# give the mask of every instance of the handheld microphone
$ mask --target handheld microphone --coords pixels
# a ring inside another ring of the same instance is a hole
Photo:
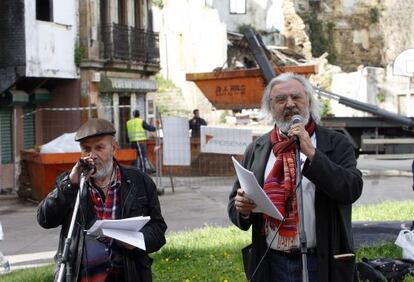
[[[291,119],[291,125],[299,123],[303,123],[303,117],[297,114],[295,115],[293,115]],[[299,146],[299,139],[296,135],[295,137],[294,135],[295,145]]]
[[[291,124],[303,123],[303,119],[302,116],[301,116],[297,114],[295,115],[293,115],[291,119]]]
[[[87,174],[92,170],[93,171],[92,174],[96,172],[96,167],[92,165],[88,162],[82,159],[79,160],[79,161],[81,172],[81,173],[86,175]]]

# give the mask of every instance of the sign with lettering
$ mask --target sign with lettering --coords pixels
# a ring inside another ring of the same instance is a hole
[[[246,94],[246,86],[243,84],[235,85],[237,84],[231,84],[233,85],[216,86],[216,96],[242,96]]]
[[[240,155],[243,154],[248,145],[252,142],[252,131],[248,129],[223,128],[206,126],[201,126],[200,131],[200,142],[201,152],[207,153],[230,154]]]
[[[147,92],[156,91],[157,89],[156,81],[155,80],[147,79],[136,79],[116,78],[108,78],[111,82],[112,89],[115,91],[128,91]]]

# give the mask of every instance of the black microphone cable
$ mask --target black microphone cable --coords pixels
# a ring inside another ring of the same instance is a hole
[[[278,226],[274,235],[272,239],[265,252],[261,258],[252,275],[247,282],[251,282],[258,270],[270,249],[270,247],[275,239],[282,225],[285,221],[286,219],[289,215],[292,204],[292,195],[290,195],[287,200],[286,204],[285,205],[285,215]],[[294,115],[292,118],[292,124],[301,123],[303,119],[300,115]],[[300,148],[299,142],[299,138],[295,135],[295,151],[297,152],[298,148]],[[300,179],[296,185],[294,192],[296,193],[297,190],[299,186],[302,182],[302,178],[300,178]],[[271,145],[273,149],[273,146],[277,143],[275,143]],[[300,158],[300,153],[299,156],[299,160]]]
[[[292,197],[290,195],[286,201],[285,212],[286,210],[285,215],[278,226],[274,235],[270,243],[266,249],[265,253],[264,253],[256,267],[253,273],[249,279],[248,282],[251,282],[261,265],[267,254],[270,249],[270,247],[278,234],[281,227],[285,221],[287,217],[288,217],[290,212],[291,206]]]

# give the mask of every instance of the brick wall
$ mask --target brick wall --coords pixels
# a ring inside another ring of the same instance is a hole
[[[25,76],[25,37],[24,4],[24,0],[1,0],[0,17],[0,65],[0,93],[11,86],[19,76]]]
[[[56,86],[51,91],[51,98],[49,102],[42,105],[36,115],[39,115],[37,122],[40,126],[36,126],[36,142],[39,144],[44,144],[65,133],[69,133],[77,131],[81,124],[81,116],[83,111],[77,110],[66,111],[40,110],[42,108],[59,108],[80,107],[80,80],[73,80],[55,79]]]

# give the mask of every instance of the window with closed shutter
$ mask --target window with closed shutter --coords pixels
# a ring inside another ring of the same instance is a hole
[[[13,162],[13,151],[12,128],[12,108],[0,108],[0,156],[2,164],[8,164]]]
[[[23,124],[23,135],[24,149],[30,149],[34,148],[35,144],[35,116],[33,112],[34,111],[34,107],[26,107],[22,110],[24,111]]]

